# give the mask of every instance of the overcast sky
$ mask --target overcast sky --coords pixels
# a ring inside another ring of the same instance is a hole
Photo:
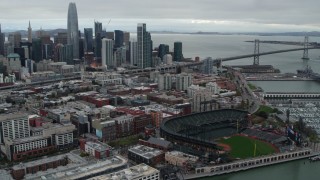
[[[84,27],[93,27],[93,23],[94,19],[102,22],[107,31],[117,29],[135,32],[137,23],[147,23],[147,30],[193,32],[200,31],[223,32],[280,32],[303,31],[320,31],[320,0],[77,0],[76,3],[79,21],[79,27],[82,32]],[[66,28],[67,24],[67,13],[69,1],[63,0],[0,0],[0,21],[3,30],[16,29],[27,29],[29,19],[33,29],[38,29],[41,27],[45,29]],[[111,18],[110,25],[108,23]]]

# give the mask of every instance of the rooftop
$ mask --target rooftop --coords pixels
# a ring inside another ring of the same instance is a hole
[[[168,152],[165,154],[171,155],[175,157],[191,161],[196,162],[199,158],[196,156],[195,156],[188,154],[178,151],[170,151],[172,152]]]
[[[28,119],[28,114],[21,112],[15,112],[17,113],[7,114],[2,114],[0,117],[0,122],[4,121],[17,119],[21,118],[25,118]]]
[[[164,152],[158,149],[152,148],[147,146],[141,145],[137,145],[135,146],[134,147],[129,149],[129,151],[139,155],[147,159],[150,159],[163,153]]]
[[[148,176],[154,174],[159,173],[159,170],[156,169],[145,164],[141,164],[134,166],[117,172],[109,174],[98,176],[88,179],[91,180],[111,180],[118,179],[125,180],[138,179],[142,177]],[[156,178],[154,179],[159,179],[157,178]]]
[[[9,58],[20,58],[20,55],[16,53],[11,53],[6,57]]]
[[[150,137],[148,140],[149,143],[158,145],[164,147],[168,148],[170,145],[172,143],[163,139],[158,138]]]

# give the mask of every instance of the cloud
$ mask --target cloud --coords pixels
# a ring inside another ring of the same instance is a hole
[[[299,30],[320,30],[319,15],[320,0],[314,0],[232,0],[164,0],[160,1],[140,0],[76,0],[80,27],[87,26],[93,26],[93,20],[95,19],[107,22],[111,19],[110,27],[118,29],[126,27],[130,30],[135,29],[137,22],[150,22],[147,27],[156,27],[162,30],[179,29],[190,28],[191,31],[196,29],[204,31],[217,29],[227,31],[252,31],[262,29],[268,26],[267,30],[282,30],[286,31]],[[66,26],[67,11],[69,2],[62,0],[49,0],[45,1],[33,0],[24,1],[18,0],[11,0],[0,4],[0,21],[4,27],[12,27],[25,28],[25,25],[29,19],[37,26],[50,27],[57,26],[65,28]],[[118,25],[120,26],[117,28],[113,26]],[[246,29],[243,26],[248,25]]]

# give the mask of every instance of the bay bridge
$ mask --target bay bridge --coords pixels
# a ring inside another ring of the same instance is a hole
[[[309,39],[307,35],[304,39],[303,47],[301,48],[295,48],[289,49],[279,50],[264,52],[260,52],[260,42],[257,38],[254,42],[254,52],[255,53],[236,56],[231,57],[219,58],[214,59],[214,63],[213,64],[217,66],[221,66],[221,63],[225,61],[229,61],[253,57],[253,65],[259,65],[259,57],[262,56],[281,53],[296,51],[303,51],[302,59],[304,60],[308,60],[309,59],[308,52],[309,50],[316,49],[320,49],[320,45],[319,44],[310,46]],[[138,69],[121,71],[118,73],[123,74],[133,74],[148,73],[154,71],[158,71],[162,73],[171,72],[177,72],[178,69],[184,67],[191,67],[198,66],[203,64],[203,62],[199,61],[201,62],[180,62],[176,64],[163,66],[160,66],[152,68]]]

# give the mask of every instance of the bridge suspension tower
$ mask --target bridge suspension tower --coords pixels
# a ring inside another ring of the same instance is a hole
[[[259,49],[260,43],[259,39],[255,39],[254,55],[254,60],[253,65],[259,65]]]
[[[305,36],[304,41],[304,48],[303,55],[302,59],[305,60],[309,60],[308,53],[309,39],[309,37],[307,36]]]

